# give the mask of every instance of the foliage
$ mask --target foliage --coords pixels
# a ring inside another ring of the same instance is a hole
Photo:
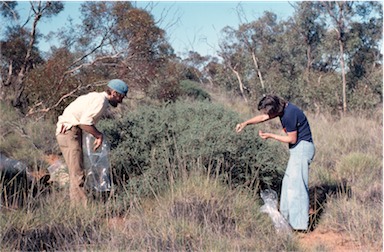
[[[164,187],[172,176],[179,177],[184,170],[190,170],[192,165],[199,164],[202,169],[213,175],[219,175],[233,186],[245,186],[253,190],[258,190],[260,186],[267,186],[278,187],[281,175],[285,154],[278,145],[263,141],[258,137],[256,129],[250,129],[239,135],[234,132],[235,125],[240,119],[236,114],[225,110],[219,106],[206,103],[195,103],[189,104],[177,102],[176,103],[161,107],[143,107],[117,121],[103,121],[100,127],[105,133],[111,143],[112,166],[116,173],[115,178],[124,179],[129,178],[128,183],[135,183],[138,187],[145,186],[135,182],[145,178],[149,180],[154,188]]]
[[[180,73],[178,72],[177,65],[173,62],[169,61],[169,62],[163,64],[158,70],[156,74],[154,79],[150,80],[149,84],[150,84],[149,88],[145,91],[149,97],[157,101],[167,102],[171,102],[176,100],[179,96],[181,92],[179,83],[180,77]]]
[[[0,86],[2,90],[0,93],[0,99],[10,101],[14,107],[18,107],[21,111],[25,112],[25,110],[28,106],[28,102],[25,96],[26,77],[29,72],[34,66],[34,64],[38,64],[42,62],[39,51],[36,47],[38,41],[39,35],[37,31],[37,25],[41,20],[55,16],[63,10],[63,4],[60,2],[30,2],[30,9],[31,16],[26,17],[26,21],[24,25],[20,26],[20,17],[16,9],[17,4],[8,4],[4,1],[0,10],[5,18],[9,21],[6,26],[8,31],[5,35],[4,41],[0,41],[1,47],[5,47],[6,50],[1,50],[2,55],[0,64]],[[26,28],[27,23],[32,23],[31,28]],[[8,14],[15,13],[12,15]]]
[[[113,64],[118,66],[118,70],[115,74],[121,78],[128,79],[131,86],[145,91],[149,90],[153,80],[161,81],[163,76],[160,76],[163,71],[167,73],[165,65],[172,56],[173,52],[165,37],[165,31],[158,27],[151,13],[143,9],[134,8],[130,2],[86,2],[81,6],[81,11],[83,15],[83,25],[84,33],[79,35],[80,41],[84,41],[86,46],[88,41],[97,42],[96,37],[104,42],[100,45],[103,49],[100,53],[106,56],[110,56],[118,53],[118,61]],[[113,67],[111,71],[117,71]]]
[[[195,100],[201,101],[205,101],[206,100],[210,101],[211,99],[210,95],[200,87],[199,83],[193,81],[187,80],[183,80],[180,84],[183,95],[191,98]]]
[[[276,93],[295,103],[313,111],[321,109],[336,111],[340,109],[345,110],[347,105],[349,110],[372,109],[376,106],[380,105],[382,93],[382,79],[372,78],[381,74],[382,58],[380,48],[382,33],[382,13],[377,2],[327,2],[326,4],[318,2],[301,2],[294,4],[295,14],[286,21],[280,21],[274,13],[266,12],[258,19],[240,24],[237,28],[225,27],[222,31],[224,37],[221,41],[219,54],[222,59],[222,65],[227,67],[229,71],[215,72],[214,84],[219,86],[225,84],[225,77],[233,76],[230,85],[225,85],[231,90],[235,90],[244,97],[255,100],[264,93]],[[362,90],[364,90],[363,98],[359,99]],[[340,65],[340,60],[345,61],[345,65]],[[342,11],[346,15],[339,15]],[[207,65],[214,66],[209,62]]]
[[[86,2],[81,5],[81,24],[75,25],[69,20],[69,25],[49,35],[62,43],[43,56],[36,46],[40,38],[38,31],[40,19],[53,18],[65,7],[62,2],[34,2],[29,6],[35,15],[28,19],[19,15],[18,3],[3,2],[0,11],[7,25],[6,31],[1,39],[2,54],[1,63],[1,99],[13,100],[12,104],[28,115],[51,112],[54,117],[70,102],[66,98],[99,87],[100,82],[119,77],[128,82],[131,87],[140,90],[153,100],[174,101],[183,93],[180,89],[180,80],[186,79],[221,88],[240,96],[251,105],[264,93],[276,93],[310,111],[337,111],[346,107],[352,111],[373,109],[382,102],[382,56],[379,45],[382,39],[382,3],[373,1],[344,3],[298,2],[293,4],[295,14],[286,20],[282,20],[274,13],[267,11],[257,18],[249,20],[241,18],[243,22],[237,27],[227,27],[223,28],[217,57],[205,56],[189,50],[184,59],[176,58],[173,49],[167,40],[166,31],[159,26],[161,20],[156,20],[149,10],[137,8],[130,2]],[[19,26],[21,19],[27,19],[26,26]],[[338,16],[340,10],[346,15]],[[340,60],[346,62],[342,66]],[[35,22],[31,25],[32,17]]]

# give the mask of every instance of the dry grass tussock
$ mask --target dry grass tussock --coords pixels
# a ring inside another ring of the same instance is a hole
[[[230,191],[218,181],[197,175],[190,175],[186,180],[177,182],[168,193],[158,196],[156,200],[144,201],[136,205],[119,221],[120,225],[112,225],[119,235],[114,238],[119,247],[125,247],[131,250],[190,251],[242,251],[246,250],[263,251],[297,250],[297,244],[291,237],[283,235],[276,240],[276,235],[268,218],[259,211],[258,201],[239,191]]]
[[[347,237],[347,241],[353,242],[358,247],[374,251],[381,251],[383,244],[383,178],[382,152],[383,144],[383,131],[382,110],[380,109],[375,113],[363,115],[359,114],[344,116],[340,118],[336,118],[331,115],[308,115],[311,125],[316,146],[316,157],[311,167],[310,178],[310,187],[319,188],[326,192],[323,201],[317,203],[316,229],[322,232],[330,231],[340,233]]]
[[[257,251],[288,251],[297,250],[298,246],[294,237],[282,234],[276,235],[273,225],[267,215],[259,212],[259,201],[247,193],[236,190],[230,190],[218,181],[199,174],[190,173],[188,177],[175,183],[169,190],[155,197],[142,199],[131,198],[129,203],[124,201],[130,197],[112,198],[106,202],[93,201],[86,209],[69,207],[68,200],[63,191],[53,191],[50,195],[43,199],[40,207],[14,211],[4,211],[0,218],[1,236],[0,250],[30,250],[34,251],[51,250],[69,251],[92,250],[141,251],[145,250],[158,251],[240,251],[248,250]]]

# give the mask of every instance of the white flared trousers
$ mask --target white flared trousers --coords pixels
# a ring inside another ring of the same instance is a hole
[[[315,154],[315,148],[313,142],[304,141],[300,141],[298,145],[290,149],[290,155],[286,171],[283,179],[280,202],[280,212],[289,223],[294,230],[307,230],[309,219],[309,199],[308,178],[309,166],[312,161]]]

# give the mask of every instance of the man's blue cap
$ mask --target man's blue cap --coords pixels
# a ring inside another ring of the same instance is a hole
[[[128,85],[123,81],[119,79],[114,79],[109,81],[107,86],[110,88],[123,95],[126,96],[128,92]]]

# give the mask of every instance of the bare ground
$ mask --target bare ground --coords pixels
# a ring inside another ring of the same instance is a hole
[[[353,251],[368,251],[364,248],[363,248],[349,238],[347,234],[341,232],[327,231],[323,231],[316,229],[314,231],[307,233],[301,233],[297,235],[299,241],[302,248],[306,251],[335,251],[339,252],[348,251],[348,252]]]

